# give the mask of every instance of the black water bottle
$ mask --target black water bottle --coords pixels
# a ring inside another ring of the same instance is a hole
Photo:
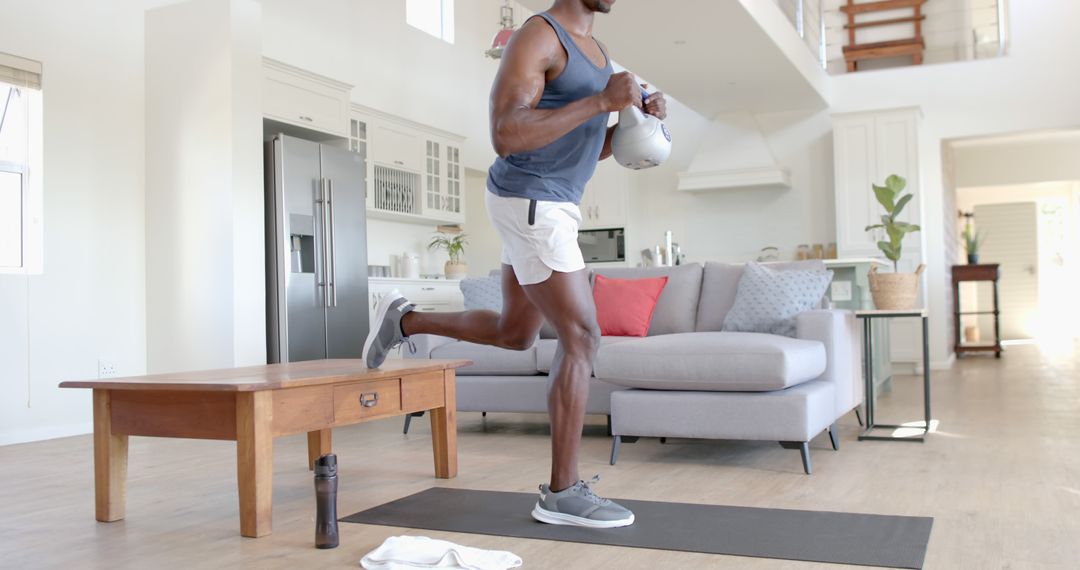
[[[335,454],[328,454],[320,457],[316,460],[314,468],[315,477],[314,478],[317,506],[315,536],[315,544],[316,548],[324,549],[335,548],[339,543],[336,509],[337,503],[337,460]]]

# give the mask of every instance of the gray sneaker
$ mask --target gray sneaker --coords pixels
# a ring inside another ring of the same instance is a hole
[[[552,492],[546,484],[540,485],[540,497],[532,512],[533,519],[550,524],[578,526],[596,528],[611,528],[632,525],[636,517],[631,511],[613,501],[599,497],[592,490],[590,485],[599,482],[598,474],[588,482],[580,481],[568,488],[558,492]]]
[[[409,340],[404,336],[401,326],[402,317],[415,308],[395,289],[381,298],[377,306],[374,320],[371,324],[371,328],[363,350],[362,356],[368,368],[377,368],[382,365],[391,350]]]

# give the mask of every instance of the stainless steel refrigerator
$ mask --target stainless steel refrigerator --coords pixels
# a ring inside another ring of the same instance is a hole
[[[266,146],[266,195],[268,359],[271,363],[334,358],[360,358],[368,329],[368,308],[365,200],[365,163],[360,155],[343,149],[283,135],[276,135]]]

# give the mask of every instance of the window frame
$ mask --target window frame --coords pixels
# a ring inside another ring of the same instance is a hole
[[[408,26],[441,40],[451,45],[455,45],[455,0],[432,0],[438,3],[439,11],[438,21],[439,23],[439,29],[437,34],[428,29],[420,26],[409,18],[409,3],[415,0],[405,0],[405,19]]]
[[[0,266],[0,275],[15,275],[42,274],[44,269],[43,258],[44,243],[43,226],[43,187],[42,180],[44,123],[42,110],[43,104],[42,90],[32,87],[22,86],[0,80],[0,86],[15,87],[22,91],[20,98],[25,100],[27,125],[26,134],[27,153],[25,163],[0,160],[0,170],[21,175],[20,212],[21,231],[20,236],[20,266]]]

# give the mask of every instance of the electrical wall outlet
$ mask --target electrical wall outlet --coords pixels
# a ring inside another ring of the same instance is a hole
[[[834,281],[831,285],[831,298],[833,302],[852,301],[852,282],[848,281]]]
[[[117,376],[117,367],[114,362],[102,359],[98,359],[98,378],[108,378]]]

